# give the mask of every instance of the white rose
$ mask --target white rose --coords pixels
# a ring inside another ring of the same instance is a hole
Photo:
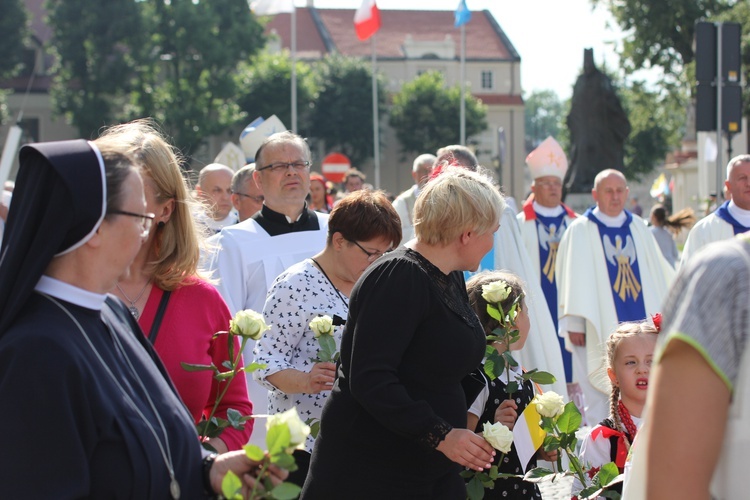
[[[270,328],[265,322],[261,314],[249,309],[238,311],[230,321],[230,333],[255,340],[259,340],[263,333]]]
[[[482,297],[489,303],[497,304],[507,299],[511,292],[511,289],[504,280],[500,280],[482,286]]]
[[[533,401],[536,405],[538,413],[543,417],[554,418],[558,417],[563,412],[565,405],[563,398],[558,394],[552,391],[548,391],[540,395],[537,395]]]
[[[290,432],[290,442],[292,448],[303,446],[307,437],[310,433],[310,427],[305,424],[300,418],[295,407],[284,412],[272,415],[267,419],[266,426],[267,430],[276,425],[286,425]]]
[[[333,329],[332,318],[327,315],[322,315],[314,318],[309,324],[310,329],[313,331],[315,338],[318,338],[322,335],[333,335]]]
[[[499,422],[492,423],[486,422],[483,425],[483,438],[494,448],[503,453],[507,453],[510,451],[513,440],[513,433],[508,427]]]

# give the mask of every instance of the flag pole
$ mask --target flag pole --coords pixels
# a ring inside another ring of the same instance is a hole
[[[371,61],[372,97],[373,119],[374,160],[374,165],[375,177],[374,182],[376,190],[380,188],[380,155],[379,132],[378,99],[378,94],[376,72],[376,35],[371,36]]]
[[[297,37],[296,22],[296,8],[293,5],[291,15],[291,97],[291,131],[296,134],[298,129],[297,116],[297,85],[296,62]]]
[[[466,143],[466,119],[465,112],[465,84],[466,80],[465,71],[465,52],[466,42],[465,23],[460,25],[461,34],[460,69],[460,144],[465,147]]]

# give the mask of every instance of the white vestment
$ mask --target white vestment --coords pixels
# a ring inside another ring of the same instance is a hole
[[[276,277],[291,266],[322,251],[325,247],[328,227],[328,215],[315,212],[319,223],[319,230],[294,232],[271,237],[253,218],[225,228],[208,240],[209,253],[206,257],[206,267],[215,281],[215,285],[234,316],[239,310],[250,309],[262,314],[267,293]],[[252,374],[247,373],[248,390],[256,414],[267,414],[268,391],[254,380]],[[265,422],[260,421],[255,424],[250,442],[265,448]],[[254,341],[248,340],[243,353],[245,363],[250,364],[253,359]]]
[[[416,201],[419,186],[415,185],[409,189],[400,194],[393,202],[393,206],[400,218],[402,230],[402,238],[401,243],[405,243],[414,238],[415,235],[413,223],[414,206]]]
[[[539,255],[539,239],[536,221],[533,219],[527,220],[523,210],[517,214],[517,218],[519,225],[520,232],[522,236],[525,247],[526,248],[537,276],[537,280],[541,280],[541,267]],[[564,218],[567,227],[576,219],[566,214]]]
[[[513,353],[524,368],[531,369],[535,368],[552,373],[557,379],[555,383],[549,386],[544,386],[543,390],[552,390],[567,399],[567,389],[564,368],[554,325],[550,314],[534,267],[523,243],[519,227],[513,210],[507,205],[500,222],[500,227],[495,234],[494,241],[495,269],[511,271],[522,279],[527,296],[526,300],[531,325],[526,344],[522,350]]]
[[[559,315],[561,322],[561,334],[568,337],[568,332],[564,331],[562,320],[566,315],[585,319],[586,347],[572,349],[574,367],[583,367],[588,380],[578,379],[587,402],[587,421],[593,426],[608,415],[608,400],[611,389],[606,372],[606,356],[605,343],[610,334],[615,331],[619,322],[612,294],[612,289],[598,225],[584,215],[577,218],[566,230],[558,248],[556,267]],[[662,304],[674,276],[674,271],[663,256],[653,236],[641,217],[633,214],[630,230],[635,247],[646,314],[651,315],[661,311]],[[569,337],[565,341],[570,345]]]
[[[686,262],[702,248],[712,242],[734,238],[734,230],[732,225],[719,217],[713,212],[699,221],[689,232],[683,250],[680,262],[681,265]]]

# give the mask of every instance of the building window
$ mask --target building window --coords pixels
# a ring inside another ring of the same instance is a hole
[[[493,89],[494,85],[493,78],[493,71],[482,71],[481,76],[481,89]]]

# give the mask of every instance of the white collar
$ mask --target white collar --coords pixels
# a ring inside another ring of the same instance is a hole
[[[750,210],[746,210],[741,208],[735,204],[734,200],[730,200],[727,209],[731,216],[738,222],[742,225],[746,227],[750,227]]]
[[[624,210],[620,212],[617,216],[613,217],[607,215],[600,210],[598,206],[594,208],[592,213],[601,223],[608,227],[621,227],[627,218],[626,214]]]
[[[73,285],[45,275],[42,275],[34,290],[85,308],[93,310],[101,310],[104,302],[106,298],[106,294],[100,294],[77,287]]]
[[[540,205],[535,199],[533,202],[533,208],[536,213],[542,216],[547,217],[554,217],[558,216],[565,211],[561,204],[554,207],[548,207]]]

